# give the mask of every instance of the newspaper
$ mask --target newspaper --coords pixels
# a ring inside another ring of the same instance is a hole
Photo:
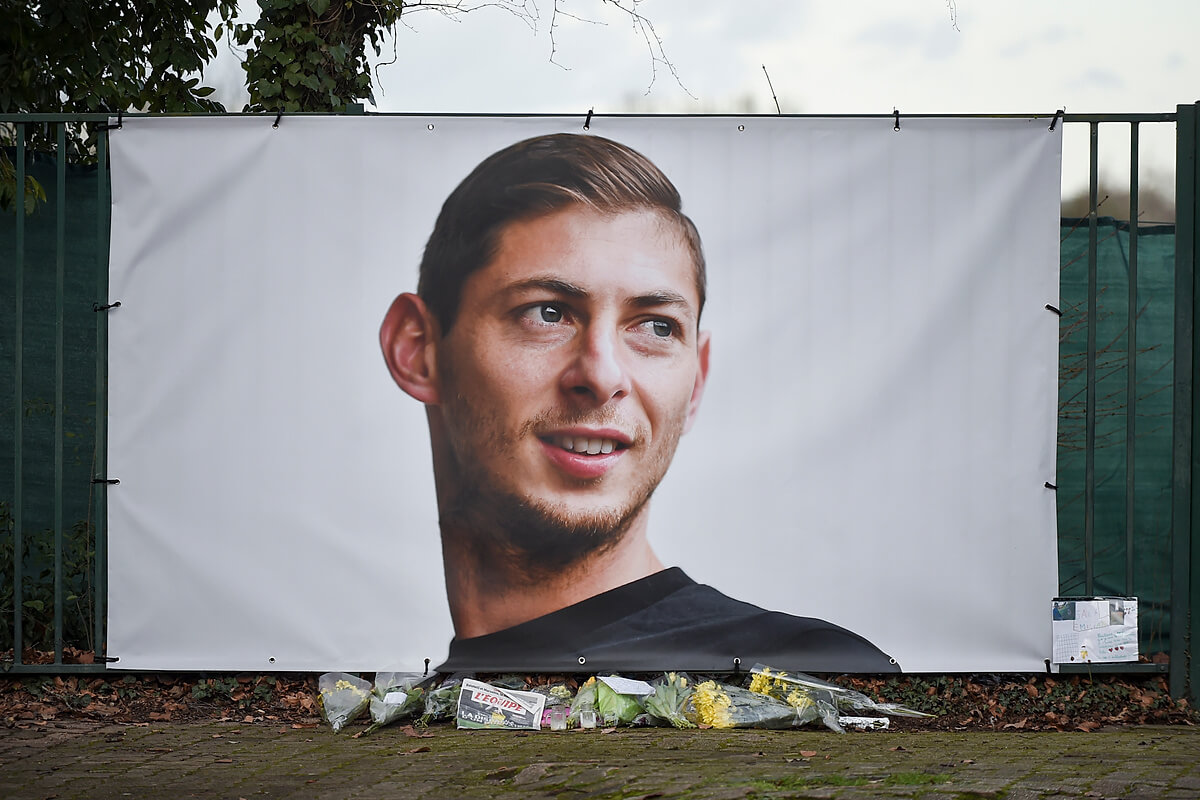
[[[546,698],[542,694],[505,689],[472,679],[464,679],[457,709],[457,727],[461,729],[506,729],[539,730]]]

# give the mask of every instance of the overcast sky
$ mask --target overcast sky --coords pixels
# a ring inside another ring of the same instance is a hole
[[[483,8],[454,20],[429,11],[406,14],[395,43],[394,63],[379,66],[375,110],[383,112],[584,113],[774,113],[775,106],[762,66],[765,65],[784,114],[1174,112],[1175,106],[1200,100],[1200,1],[1158,0],[1134,5],[1116,0],[642,0],[637,7],[652,22],[679,80],[650,58],[646,40],[630,25],[628,16],[598,0],[560,0],[551,63],[550,0],[536,0],[541,14],[535,25],[496,8]],[[1171,186],[1173,180],[1173,125],[1143,125],[1142,183]],[[1128,173],[1128,125],[1101,126],[1102,171],[1124,182]],[[1064,189],[1087,183],[1087,126],[1069,126],[1064,142]],[[241,68],[224,47],[208,79],[231,110],[241,109]],[[384,61],[393,61],[391,41],[384,52]]]

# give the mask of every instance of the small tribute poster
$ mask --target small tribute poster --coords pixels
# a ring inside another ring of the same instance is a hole
[[[1055,598],[1052,603],[1053,662],[1059,664],[1119,662],[1136,662],[1138,658],[1138,598],[1102,597],[1098,598]]]

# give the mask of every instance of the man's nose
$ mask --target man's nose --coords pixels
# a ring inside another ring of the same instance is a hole
[[[618,332],[602,330],[597,327],[587,327],[577,339],[577,347],[572,360],[562,375],[563,390],[572,396],[584,398],[598,406],[628,394],[631,387]]]

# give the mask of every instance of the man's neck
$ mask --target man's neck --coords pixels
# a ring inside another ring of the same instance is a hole
[[[646,515],[642,514],[616,545],[554,575],[532,580],[529,574],[516,571],[520,568],[494,553],[479,551],[479,538],[462,535],[442,524],[443,557],[448,598],[456,636],[460,638],[471,638],[496,632],[548,614],[596,595],[658,572],[663,566],[646,539]]]

